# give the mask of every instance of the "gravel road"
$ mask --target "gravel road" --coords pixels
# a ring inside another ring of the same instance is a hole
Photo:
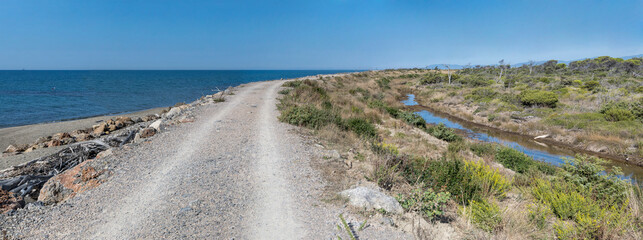
[[[110,156],[110,162],[115,166],[114,175],[105,183],[59,205],[21,210],[1,225],[14,235],[27,239],[325,239],[336,238],[339,231],[336,226],[341,207],[323,203],[319,198],[324,188],[323,178],[310,164],[311,159],[320,158],[320,150],[304,142],[293,126],[278,122],[276,104],[277,92],[283,81],[268,81],[248,84],[237,88],[235,95],[228,95],[225,102],[207,105],[195,110],[197,121],[172,127],[148,141],[135,146],[120,149]],[[369,235],[385,236],[375,228]],[[392,234],[388,239],[400,237]]]

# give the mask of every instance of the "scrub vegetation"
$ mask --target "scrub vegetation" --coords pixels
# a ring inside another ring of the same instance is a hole
[[[634,101],[640,101],[641,93],[632,91],[642,80],[631,72],[641,69],[621,66],[623,61],[640,67],[640,60],[617,61],[618,70],[604,69],[594,73],[606,72],[606,76],[584,79],[592,76],[591,64],[604,60],[589,60],[590,68],[576,62],[567,66],[549,62],[542,66],[503,69],[503,76],[498,79],[499,67],[479,67],[451,73],[450,85],[446,71],[417,69],[362,72],[336,77],[323,77],[317,80],[292,81],[285,84],[283,94],[278,107],[281,112],[280,121],[304,127],[305,131],[316,136],[323,144],[339,151],[346,170],[343,177],[374,182],[397,197],[404,209],[425,219],[430,224],[422,229],[413,229],[426,237],[433,231],[432,226],[445,223],[461,239],[643,239],[642,187],[616,177],[620,169],[607,169],[599,158],[580,155],[559,167],[536,161],[518,151],[495,144],[473,142],[442,125],[430,125],[399,102],[407,92],[414,91],[422,104],[451,102],[457,106],[481,108],[468,114],[471,121],[482,116],[485,122],[492,113],[503,129],[514,123],[511,116],[516,115],[524,119],[538,118],[529,127],[538,125],[542,131],[551,131],[551,125],[566,130],[563,126],[549,122],[561,115],[593,114],[602,117],[596,121],[628,125],[633,132],[618,136],[618,141],[627,142],[640,135],[642,130],[633,128],[641,125]],[[626,88],[628,92],[596,106],[587,107],[570,103],[570,95],[560,94],[559,89],[564,88],[576,98],[581,91],[586,95],[580,103],[600,103],[589,99],[593,94],[608,94],[615,91],[608,79],[619,79],[618,88]],[[587,129],[594,129],[591,134],[605,138],[613,138],[613,134],[602,133],[608,128],[588,123]],[[600,83],[600,88],[586,83],[595,79]],[[573,83],[559,87],[564,78]],[[633,114],[622,113],[625,108]]]

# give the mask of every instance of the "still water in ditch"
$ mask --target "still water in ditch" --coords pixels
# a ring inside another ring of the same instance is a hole
[[[537,160],[549,163],[558,166],[563,163],[565,158],[569,158],[578,153],[572,149],[543,143],[526,136],[508,133],[501,131],[480,127],[474,124],[432,111],[428,108],[419,106],[413,94],[408,94],[408,99],[401,102],[407,106],[411,106],[428,124],[443,124],[447,127],[456,129],[463,133],[469,138],[480,141],[496,143],[516,149]],[[643,178],[643,168],[638,166],[626,163],[622,161],[608,159],[608,167],[617,166],[621,168],[626,178],[635,179],[640,183]]]

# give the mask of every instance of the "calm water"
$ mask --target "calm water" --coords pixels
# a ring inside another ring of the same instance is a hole
[[[191,102],[203,95],[212,94],[216,88],[223,89],[227,87],[256,81],[293,78],[319,74],[328,74],[349,71],[345,70],[300,70],[282,71],[278,70],[262,71],[247,71],[242,71],[0,71],[0,128],[14,126],[119,113],[136,111],[150,108],[171,106],[178,102]]]
[[[558,166],[564,162],[564,158],[569,158],[577,153],[572,150],[547,144],[536,141],[529,137],[512,134],[508,134],[501,131],[496,131],[486,128],[481,128],[473,124],[444,115],[432,112],[428,109],[424,109],[416,112],[428,123],[433,124],[443,123],[447,127],[460,130],[466,134],[469,138],[485,142],[489,142],[498,143],[518,150],[522,152],[536,160],[547,162]],[[643,168],[620,161],[610,161],[609,166],[619,166],[623,171],[626,178],[634,178],[638,180],[643,180]],[[416,106],[418,105],[413,94],[409,94],[407,99],[401,102],[408,106]]]

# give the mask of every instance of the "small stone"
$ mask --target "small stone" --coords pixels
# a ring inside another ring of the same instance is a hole
[[[104,158],[108,156],[112,155],[113,151],[112,148],[110,148],[97,154],[96,158]]]
[[[149,127],[144,129],[139,133],[139,137],[142,138],[147,138],[155,135],[156,133],[156,129],[151,127]]]

